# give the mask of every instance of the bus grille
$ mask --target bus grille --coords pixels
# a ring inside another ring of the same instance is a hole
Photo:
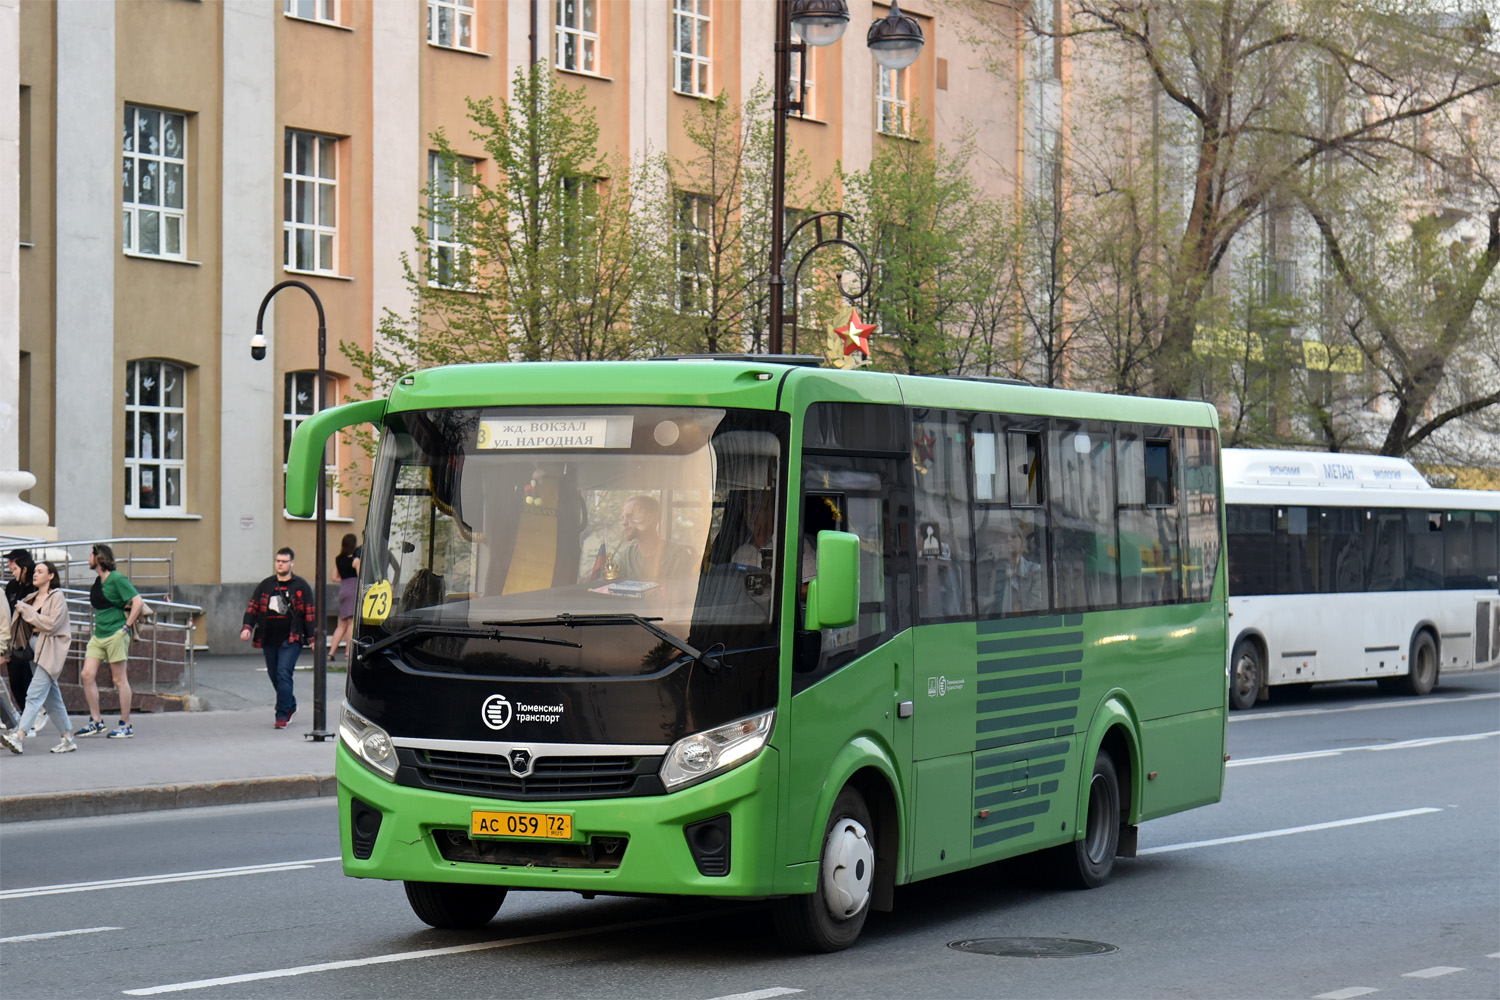
[[[401,752],[403,757],[411,753],[410,769],[421,787],[476,796],[513,799],[597,798],[657,794],[664,792],[657,774],[661,757],[613,756],[539,757],[533,762],[532,773],[525,777],[514,776],[505,755],[426,749]]]

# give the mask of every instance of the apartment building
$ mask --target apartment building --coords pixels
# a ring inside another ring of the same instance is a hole
[[[293,278],[314,290],[325,311],[332,399],[353,391],[353,373],[339,342],[370,346],[383,310],[409,307],[400,256],[422,250],[413,229],[434,162],[429,137],[439,128],[467,155],[484,156],[469,136],[465,97],[506,99],[515,70],[540,59],[570,86],[583,88],[601,126],[601,153],[686,155],[682,124],[694,101],[723,92],[736,102],[773,74],[775,7],[767,0],[145,0],[116,4],[77,0],[19,0],[18,345],[14,460],[38,482],[22,497],[48,513],[60,537],[174,536],[182,594],[229,614],[281,544],[295,547],[303,574],[312,575],[313,528],[282,509],[283,461],[292,428],[318,407],[316,315],[312,298],[294,287],[278,294],[266,312],[267,358],[252,362],[249,345],[262,298],[276,283]],[[1015,37],[1013,6],[915,0],[902,9],[918,17],[927,40],[918,62],[897,74],[878,69],[864,43],[865,28],[888,9],[869,0],[850,0],[851,26],[841,43],[814,51],[807,69],[809,111],[790,125],[790,142],[822,172],[863,167],[877,146],[918,127],[940,142],[971,134],[979,146],[986,190],[1002,194],[1020,172],[1024,114],[1019,53],[1012,73],[976,37]],[[331,504],[330,543],[363,522],[357,495],[338,494]],[[360,456],[346,441],[331,463],[342,468]]]

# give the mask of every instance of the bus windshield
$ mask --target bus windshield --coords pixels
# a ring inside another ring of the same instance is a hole
[[[784,415],[715,408],[649,407],[431,409],[388,416],[374,479],[371,512],[361,569],[364,635],[377,641],[405,630],[413,635],[428,669],[554,676],[638,675],[663,668],[682,653],[631,617],[636,616],[699,649],[772,646],[777,607],[778,528],[787,424]]]

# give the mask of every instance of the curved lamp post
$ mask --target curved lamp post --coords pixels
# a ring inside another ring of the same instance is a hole
[[[306,735],[309,739],[320,743],[334,735],[326,730],[326,653],[324,637],[326,600],[326,571],[327,483],[325,472],[320,478],[316,510],[315,612],[316,632],[314,636],[314,709],[313,730]],[[326,329],[325,313],[320,298],[310,286],[300,280],[284,280],[266,292],[258,311],[255,332],[251,341],[251,355],[254,360],[263,360],[266,355],[266,340],[263,330],[264,315],[271,300],[277,293],[289,287],[300,288],[311,297],[318,315],[318,410],[327,406]],[[326,469],[326,446],[320,468]]]
[[[838,42],[847,27],[850,15],[845,0],[776,0],[775,87],[773,106],[773,145],[770,286],[770,354],[782,354],[786,283],[783,263],[791,241],[784,236],[786,130],[788,114],[803,111],[804,99],[801,92],[794,101],[790,93],[790,73],[792,52],[804,58],[807,45],[824,46]],[[912,64],[920,53],[924,39],[916,19],[900,11],[897,1],[892,0],[888,16],[874,21],[867,34],[867,44],[879,65],[896,71]],[[835,243],[856,250],[865,265],[860,294],[869,286],[869,265],[862,250],[843,236],[844,213],[823,213],[803,221],[792,234],[793,238],[810,222],[830,217],[839,218],[835,238],[822,240],[821,220],[818,227],[819,242],[802,257],[796,272],[815,249]],[[801,42],[791,41],[794,26]],[[794,321],[796,305],[794,301],[792,315]]]

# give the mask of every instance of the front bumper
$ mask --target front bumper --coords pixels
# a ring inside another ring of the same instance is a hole
[[[779,760],[774,748],[765,748],[752,760],[717,777],[673,794],[560,802],[512,801],[440,792],[394,784],[374,774],[340,743],[336,760],[343,869],[348,876],[380,879],[487,884],[518,888],[590,892],[758,897],[773,894],[777,815]],[[622,838],[626,842],[617,867],[602,869],[450,860],[444,857],[437,838],[450,838],[452,830],[468,832],[474,810],[572,814],[573,843],[584,844],[595,838]],[[731,817],[730,867],[727,876],[705,876],[698,872],[683,827],[725,813]],[[357,859],[352,848],[351,801],[356,798],[383,815],[369,858]]]

